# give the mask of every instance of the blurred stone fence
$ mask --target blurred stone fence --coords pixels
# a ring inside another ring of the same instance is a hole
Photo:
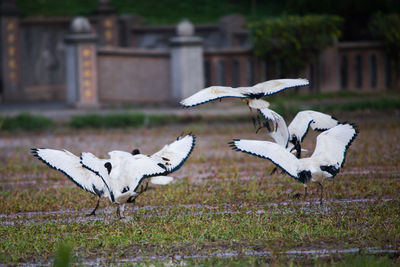
[[[151,26],[142,24],[142,19],[135,15],[117,15],[108,5],[108,1],[102,0],[94,15],[84,18],[20,18],[14,0],[2,0],[0,7],[0,102],[28,102],[41,101],[64,102],[77,107],[89,107],[113,103],[136,103],[140,102],[163,103],[175,103],[204,87],[212,85],[246,86],[275,77],[270,74],[273,67],[258,59],[253,55],[249,35],[245,27],[246,20],[242,16],[232,15],[222,17],[218,23],[193,25],[188,21],[183,21],[177,25]],[[384,52],[382,44],[373,42],[356,42],[352,43],[338,43],[322,52],[317,61],[309,65],[304,71],[304,76],[310,80],[310,86],[299,90],[300,92],[355,91],[377,91],[392,88],[396,77]]]

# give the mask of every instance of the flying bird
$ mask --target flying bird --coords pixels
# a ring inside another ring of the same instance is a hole
[[[257,84],[251,87],[241,87],[235,88],[223,86],[212,86],[201,90],[189,97],[179,103],[185,107],[191,107],[206,103],[214,100],[231,97],[232,98],[239,98],[244,100],[252,113],[252,108],[257,109],[269,108],[269,102],[261,99],[263,97],[272,95],[289,88],[308,85],[309,83],[307,79],[277,79],[275,80],[271,80]],[[253,116],[253,123],[255,126],[255,120]]]
[[[298,112],[288,127],[282,116],[276,112],[268,108],[264,109],[260,109],[259,111],[266,121],[257,131],[261,128],[265,127],[269,130],[268,134],[273,138],[275,142],[290,151],[295,151],[297,159],[301,157],[301,145],[310,128],[315,131],[325,131],[339,124],[338,120],[332,116],[318,111],[308,110]],[[272,122],[273,127],[272,131],[268,122]]]
[[[332,178],[336,176],[339,171],[343,166],[347,150],[359,132],[354,124],[340,124],[318,135],[315,149],[311,157],[299,159],[280,145],[274,142],[253,140],[235,139],[229,143],[234,150],[244,152],[262,158],[269,160],[289,175],[298,181],[304,184],[306,197],[307,193],[307,183],[311,181],[318,184],[321,188],[320,203],[322,203],[323,190],[322,181],[326,178]]]
[[[173,143],[166,145],[159,151],[149,156],[138,153],[130,153],[122,151],[112,151],[108,153],[110,157],[109,159],[99,159],[91,153],[85,152],[81,154],[81,163],[83,167],[91,171],[100,177],[103,181],[109,192],[107,196],[112,203],[118,204],[117,215],[119,218],[123,218],[124,207],[125,203],[133,203],[137,197],[147,189],[139,186],[144,179],[150,177],[158,177],[169,174],[179,169],[190,155],[195,145],[195,136],[188,133],[185,137],[180,136]],[[165,177],[160,180],[165,181]]]

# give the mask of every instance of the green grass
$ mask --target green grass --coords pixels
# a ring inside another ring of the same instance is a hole
[[[271,108],[280,114],[284,117],[292,117],[298,112],[305,109],[310,109],[329,113],[370,110],[371,111],[387,111],[400,109],[400,94],[363,94],[352,92],[338,92],[339,93],[299,94],[286,94],[283,96],[272,96],[267,99],[271,102]],[[204,116],[199,113],[199,115],[181,115],[147,114],[139,112],[131,112],[129,113],[112,113],[103,115],[94,113],[74,116],[64,125],[73,129],[90,128],[100,129],[98,128],[124,128],[148,126],[170,125],[177,123],[200,122],[222,122],[226,123],[235,121],[240,122],[249,121],[248,115],[240,116]],[[22,113],[12,117],[0,117],[0,130],[7,131],[26,131],[52,129],[56,123],[53,120],[42,116],[26,113]]]
[[[271,102],[271,108],[280,114],[284,117],[289,116],[289,117],[293,116],[298,112],[305,109],[309,109],[327,113],[338,112],[361,111],[369,110],[373,111],[400,110],[400,95],[398,94],[377,95],[373,94],[363,94],[351,92],[339,92],[337,93],[299,94],[288,94],[283,97],[281,96],[273,96],[267,100]]]
[[[342,103],[336,104],[329,104],[321,105],[317,104],[312,106],[313,109],[323,111],[329,112],[340,111],[340,112],[347,111],[352,111],[375,110],[381,110],[400,109],[400,96],[393,96],[391,97],[380,97],[372,99],[366,99],[354,100]]]
[[[107,225],[101,220],[97,221],[64,223],[52,222],[41,224],[28,224],[21,222],[11,226],[0,226],[0,231],[4,241],[0,246],[0,251],[7,251],[11,261],[15,262],[32,257],[38,253],[44,258],[50,257],[57,248],[57,244],[64,242],[70,243],[81,257],[89,257],[92,250],[101,251],[115,258],[123,256],[129,257],[134,255],[132,248],[139,246],[144,255],[157,253],[164,254],[174,253],[178,249],[180,254],[187,255],[195,254],[198,248],[202,248],[203,252],[236,250],[243,248],[263,250],[284,251],[294,248],[315,247],[323,246],[327,248],[344,247],[360,247],[383,246],[387,244],[395,244],[399,239],[400,226],[398,220],[387,220],[400,212],[400,206],[398,201],[383,203],[376,203],[368,208],[358,205],[342,214],[343,208],[335,205],[329,215],[316,212],[319,208],[315,207],[309,212],[304,211],[301,206],[288,206],[294,208],[293,212],[282,212],[289,207],[271,208],[261,215],[250,207],[234,209],[234,213],[226,214],[220,213],[223,209],[216,209],[209,213],[205,211],[198,215],[191,214],[190,209],[185,211],[178,206],[170,209],[161,216],[160,210],[152,211],[141,211],[137,214],[131,215],[128,221],[113,220]],[[146,246],[152,243],[156,246]]]
[[[173,261],[173,255],[188,256],[183,261],[189,266],[233,266],[270,264],[274,266],[301,265],[328,266],[332,265],[345,266],[361,265],[374,266],[398,264],[393,257],[364,255],[369,247],[388,247],[395,250],[400,244],[400,204],[398,194],[400,187],[398,180],[400,171],[398,134],[400,127],[396,114],[369,113],[368,119],[349,113],[343,113],[343,117],[357,124],[361,132],[348,151],[345,166],[334,180],[324,183],[324,205],[302,203],[292,197],[295,192],[303,192],[303,186],[286,175],[279,174],[269,175],[273,166],[264,160],[230,150],[226,143],[233,138],[265,139],[265,134],[255,134],[250,123],[236,123],[213,124],[198,122],[190,124],[108,130],[67,129],[56,133],[39,133],[13,136],[14,140],[2,151],[3,163],[0,167],[0,237],[0,263],[13,265],[40,261],[49,262],[55,257],[72,259],[72,263],[81,264],[91,260],[102,259],[104,265],[117,264],[122,259],[133,259],[141,256],[137,264],[158,266],[171,260],[178,265],[183,260]],[[49,168],[28,153],[31,145],[66,148],[72,152],[90,151],[99,156],[104,155],[111,149],[122,149],[137,146],[146,153],[160,149],[164,144],[178,135],[182,130],[194,132],[198,138],[192,155],[182,168],[173,174],[177,182],[164,186],[153,186],[137,199],[135,211],[132,205],[127,205],[127,220],[118,220],[115,215],[116,207],[107,200],[102,201],[96,217],[87,219],[85,215],[97,203],[94,196],[78,188],[62,174]],[[361,255],[345,256],[341,254],[324,258],[284,256],[283,252],[293,249],[332,249],[361,248]],[[318,187],[311,183],[307,200],[317,201],[319,194]],[[312,150],[316,133],[310,132],[304,143],[305,148]],[[348,203],[335,201],[343,199],[370,199],[365,202]],[[247,254],[252,251],[264,252],[266,256],[252,256]],[[237,256],[222,258],[216,255],[230,252]],[[61,244],[67,244],[70,248],[60,248]],[[27,185],[18,182],[35,182]]]
[[[330,266],[343,266],[362,267],[368,266],[369,267],[377,267],[398,266],[399,262],[390,258],[386,256],[381,257],[370,255],[353,255],[346,257],[341,261],[330,264]],[[317,264],[320,266],[329,266],[328,264]]]
[[[26,131],[39,130],[48,129],[54,127],[54,122],[50,119],[46,118],[42,116],[33,115],[28,113],[22,113],[15,116],[0,117],[0,130],[13,131],[25,130]]]
[[[167,124],[176,122],[178,121],[178,117],[174,115],[147,115],[143,113],[136,112],[136,113],[109,114],[103,115],[95,114],[79,115],[72,117],[68,125],[73,128],[124,128],[129,127],[150,126]]]

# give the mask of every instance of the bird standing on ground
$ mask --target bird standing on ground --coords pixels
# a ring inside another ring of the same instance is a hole
[[[33,154],[50,167],[63,173],[77,185],[81,188],[99,197],[95,208],[89,215],[95,215],[101,197],[109,198],[112,202],[121,201],[121,195],[126,196],[130,195],[127,200],[134,202],[135,198],[147,189],[147,182],[145,187],[138,188],[143,179],[150,178],[150,182],[154,184],[167,184],[174,179],[166,175],[179,169],[188,157],[193,149],[195,142],[195,136],[191,135],[187,135],[184,137],[179,137],[176,141],[150,156],[143,155],[136,149],[131,153],[120,151],[113,151],[109,152],[110,160],[102,160],[95,157],[90,153],[82,153],[81,158],[66,150],[58,150],[42,148],[31,148]],[[126,185],[122,181],[122,175],[124,177]],[[82,160],[89,165],[83,165]],[[118,208],[117,213],[120,212]]]
[[[295,179],[304,184],[305,188],[305,197],[307,194],[307,183],[311,181],[318,184],[321,188],[320,203],[322,203],[323,190],[322,181],[326,178],[331,178],[335,177],[344,163],[347,150],[359,132],[353,124],[340,124],[318,135],[315,149],[311,157],[298,159],[292,154],[280,145],[274,142],[253,140],[235,139],[229,143],[234,150],[244,152],[259,157],[264,158],[269,160]]]
[[[235,88],[223,86],[212,86],[201,90],[189,97],[179,103],[185,107],[191,107],[206,103],[214,100],[231,97],[232,98],[239,98],[244,100],[249,107],[251,114],[252,112],[252,108],[257,109],[269,108],[269,102],[261,99],[263,97],[272,95],[289,88],[308,85],[309,83],[307,79],[277,79],[259,83],[250,87],[241,87]],[[254,125],[256,120],[252,117]]]
[[[50,167],[63,173],[78,186],[86,191],[95,195],[98,197],[97,203],[94,209],[91,213],[87,214],[89,216],[94,215],[99,205],[100,200],[101,196],[108,197],[109,192],[101,178],[92,172],[83,167],[80,163],[80,158],[70,152],[66,150],[58,150],[43,148],[32,148],[31,151],[33,155]]]
[[[124,203],[133,203],[138,196],[146,190],[138,187],[145,178],[169,174],[179,169],[190,155],[195,145],[195,136],[190,134],[183,137],[179,136],[175,142],[165,146],[159,151],[149,156],[141,154],[133,154],[121,151],[115,151],[109,152],[110,159],[99,159],[91,153],[85,152],[81,154],[81,165],[101,177],[105,184],[109,192],[108,197],[110,201],[118,205],[117,216],[123,219]]]

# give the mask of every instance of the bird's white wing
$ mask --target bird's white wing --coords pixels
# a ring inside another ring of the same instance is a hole
[[[311,123],[312,123],[312,117],[308,115],[310,114],[307,112],[298,112],[294,118],[291,122],[288,127],[288,132],[289,130],[290,137],[295,136],[299,142],[302,142],[308,131]]]
[[[240,90],[242,94],[247,95],[245,96],[260,97],[275,94],[286,89],[296,87],[308,85],[309,83],[307,79],[278,79],[274,80],[271,80],[257,84],[252,87],[246,87]]]
[[[234,150],[244,152],[258,157],[267,159],[269,160],[291,176],[298,179],[298,172],[301,166],[299,160],[292,154],[283,147],[275,143],[267,141],[249,140],[239,139],[235,139],[229,143]]]
[[[328,130],[323,132],[317,136],[316,148],[310,158],[314,161],[316,161],[321,165],[330,166],[334,166],[337,170],[343,166],[347,149],[358,134],[358,130],[353,125],[349,124],[340,124]]]
[[[310,111],[305,111],[303,112],[307,112],[312,119],[312,121],[310,125],[313,130],[318,131],[324,131],[334,127],[339,124],[338,120],[332,116],[327,114],[315,111],[309,110]]]
[[[181,101],[180,104],[186,107],[191,107],[209,102],[215,100],[228,97],[239,98],[247,98],[240,92],[240,88],[236,88],[220,86],[212,86],[201,90],[189,97]]]
[[[282,146],[286,148],[289,140],[289,133],[288,128],[285,121],[281,115],[270,109],[260,109],[259,111],[265,119],[271,121],[274,127],[273,131],[269,132],[269,134],[275,141],[277,143]]]
[[[173,143],[166,145],[159,151],[150,156],[154,159],[160,161],[164,164],[168,171],[168,173],[172,173],[180,168],[190,155],[195,145],[196,136],[189,134],[183,137],[179,136]]]
[[[92,172],[102,179],[111,197],[111,200],[114,201],[114,196],[112,192],[111,184],[110,180],[109,169],[112,170],[113,166],[113,164],[109,161],[111,160],[101,159],[97,158],[96,156],[91,153],[87,152],[82,152],[80,158],[80,163],[81,163],[83,167]]]
[[[314,131],[324,131],[338,125],[338,121],[330,115],[315,111],[309,110],[298,112],[288,127],[290,135],[294,134],[301,143],[308,132],[310,126]]]
[[[121,179],[120,183],[129,186],[130,190],[136,191],[136,190],[140,183],[144,178],[163,175],[167,173],[166,167],[161,163],[153,159],[149,156],[138,158],[133,157],[124,161],[121,167]]]
[[[150,178],[150,182],[153,184],[161,185],[165,185],[168,184],[173,181],[174,178],[169,176],[155,176]]]
[[[59,150],[40,148],[42,149],[32,148],[31,150],[33,154],[50,167],[59,171],[63,173],[77,185],[83,189],[93,194],[100,196],[104,194],[108,195],[108,192],[103,181],[102,181],[100,177],[95,174],[82,166],[80,162],[80,158],[66,150]]]

